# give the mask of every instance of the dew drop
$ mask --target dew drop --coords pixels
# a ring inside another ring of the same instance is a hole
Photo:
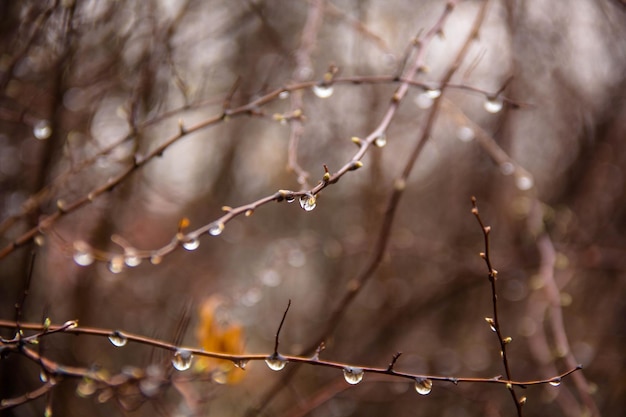
[[[279,371],[285,368],[287,361],[279,355],[273,354],[273,355],[266,358],[265,361],[267,365],[270,369],[275,371]]]
[[[434,99],[435,99],[441,96],[442,93],[441,90],[437,89],[428,89],[424,91],[424,94],[428,96],[429,98]]]
[[[52,129],[49,121],[45,120],[40,120],[34,125],[33,130],[34,137],[40,140],[44,140],[49,138],[52,133]]]
[[[514,173],[515,169],[515,168],[514,164],[508,161],[501,164],[500,165],[500,170],[503,175],[510,175]]]
[[[384,147],[387,143],[387,138],[385,134],[383,133],[379,135],[374,141],[375,146],[376,146],[380,148]]]
[[[287,202],[288,203],[293,203],[295,200],[295,196],[292,194],[288,194],[285,198],[285,199]]]
[[[503,107],[503,103],[502,99],[496,97],[496,98],[486,100],[484,104],[484,109],[488,112],[493,114],[497,113],[501,111]]]
[[[191,251],[195,250],[199,247],[200,243],[200,242],[198,238],[194,238],[192,239],[187,241],[182,244],[183,248],[189,251]]]
[[[431,380],[427,378],[421,378],[421,377],[415,379],[415,391],[422,395],[427,395],[431,393],[432,389],[432,380]]]
[[[475,135],[474,130],[467,126],[462,126],[457,129],[456,134],[457,138],[461,141],[464,142],[468,142],[472,141],[475,137]]]
[[[217,236],[221,234],[224,229],[224,224],[220,222],[216,222],[216,223],[211,224],[208,230],[208,233],[212,236]]]
[[[41,369],[39,375],[40,380],[45,383],[48,382],[49,378],[48,373],[43,369]]]
[[[74,243],[74,250],[73,259],[75,263],[81,266],[87,266],[92,264],[95,260],[94,256],[88,244],[82,241],[78,241]]]
[[[135,267],[141,264],[142,260],[140,257],[135,254],[127,254],[124,259],[125,264],[129,267]]]
[[[550,381],[549,380],[549,385],[553,386],[554,387],[558,387],[561,383],[561,379],[562,378],[558,377],[556,378],[555,378]]]
[[[84,378],[78,385],[76,391],[77,395],[81,397],[86,398],[92,395],[96,392],[97,388],[96,384],[90,379]]]
[[[249,360],[245,359],[239,359],[241,360],[237,360],[233,361],[234,366],[241,369],[245,369],[247,365],[249,362]]]
[[[431,108],[434,102],[433,98],[430,96],[425,92],[424,92],[420,94],[415,98],[415,103],[419,109],[426,109]]]
[[[311,211],[315,209],[316,205],[316,197],[311,195],[302,195],[299,200],[301,208],[302,208],[306,211]]]
[[[313,93],[318,97],[321,98],[326,98],[330,97],[333,93],[333,87],[331,86],[319,85],[314,85],[312,88]]]
[[[364,374],[364,373],[363,369],[359,368],[349,367],[347,367],[343,369],[344,379],[345,377],[346,382],[353,385],[357,384],[362,381]]]
[[[172,360],[172,364],[175,369],[179,371],[183,371],[187,370],[191,367],[193,356],[191,352],[183,349],[180,349],[175,352]]]
[[[531,176],[527,175],[519,175],[515,180],[516,185],[518,189],[525,191],[530,189],[533,187],[534,183],[533,179]]]
[[[124,267],[124,257],[120,256],[114,256],[110,261],[108,265],[108,267],[109,271],[115,274],[122,272]]]
[[[286,90],[282,91],[281,91],[278,96],[281,99],[286,99],[290,96],[290,92]]]
[[[108,336],[109,341],[115,346],[118,347],[122,347],[126,345],[128,340],[126,336],[121,333],[121,332],[116,330]]]

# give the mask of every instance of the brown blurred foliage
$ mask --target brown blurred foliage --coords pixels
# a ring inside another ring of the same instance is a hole
[[[395,352],[403,352],[396,369],[428,374],[491,377],[503,373],[498,346],[483,317],[491,315],[491,295],[484,265],[477,253],[483,250],[482,234],[470,212],[470,196],[476,195],[485,222],[492,226],[492,261],[498,271],[502,330],[513,338],[509,352],[513,377],[519,380],[548,378],[568,368],[567,356],[584,365],[580,380],[566,379],[560,387],[540,386],[527,388],[524,415],[592,416],[589,398],[603,416],[621,416],[626,406],[626,192],[626,12],[623,2],[607,0],[566,2],[491,0],[479,37],[451,81],[491,93],[500,90],[515,103],[494,114],[484,111],[485,94],[456,89],[445,90],[441,113],[410,177],[394,219],[384,260],[326,339],[324,358],[369,366],[386,366]],[[288,165],[289,136],[297,126],[302,129],[296,156],[311,188],[322,176],[324,163],[333,172],[352,158],[356,148],[349,138],[366,136],[379,124],[396,87],[393,83],[335,84],[331,97],[321,99],[308,89],[259,107],[260,114],[223,121],[187,135],[131,174],[116,187],[43,228],[41,233],[0,260],[0,318],[12,320],[24,287],[31,251],[37,253],[29,293],[23,308],[23,321],[40,322],[45,315],[57,323],[76,318],[81,325],[121,330],[173,341],[185,314],[192,321],[181,342],[200,347],[194,330],[201,319],[198,307],[211,296],[225,300],[227,319],[242,325],[245,351],[271,354],[277,326],[288,299],[293,303],[281,334],[281,351],[296,355],[317,339],[346,288],[372,255],[394,178],[400,173],[424,125],[428,106],[419,87],[410,91],[387,130],[387,146],[369,150],[360,169],[320,193],[315,210],[307,213],[296,204],[270,203],[227,223],[220,237],[202,236],[196,251],[175,250],[155,266],[147,261],[114,275],[103,261],[82,268],[71,259],[77,241],[106,253],[123,253],[120,243],[148,251],[168,244],[185,216],[194,229],[221,216],[221,207],[247,204],[282,189],[300,191],[303,183]],[[433,25],[445,8],[445,1],[372,0],[296,1],[242,0],[50,1],[0,1],[0,247],[6,247],[39,223],[40,219],[101,186],[180,130],[221,114],[226,97],[233,108],[295,81],[321,80],[330,65],[338,67],[340,76],[397,75],[412,39]],[[103,403],[76,395],[77,381],[64,381],[51,392],[54,415],[244,415],[264,404],[262,415],[390,415],[495,416],[516,414],[504,387],[478,384],[435,385],[429,397],[418,396],[406,381],[371,377],[353,388],[333,369],[304,366],[266,405],[267,393],[282,375],[252,362],[237,385],[222,385],[206,376],[177,380],[157,397],[140,399],[125,411],[114,399]],[[139,344],[118,348],[99,337],[59,335],[46,341],[45,354],[61,363],[116,371],[167,361],[170,353]],[[481,1],[461,1],[429,48],[420,81],[438,81],[464,42]],[[36,365],[11,354],[0,361],[0,398],[17,397],[40,385]],[[513,165],[498,164],[466,129],[469,124],[484,131],[522,170],[510,175]],[[18,416],[43,415],[44,397],[5,412]],[[306,119],[282,124],[272,116],[300,108]],[[15,331],[2,329],[3,338]]]

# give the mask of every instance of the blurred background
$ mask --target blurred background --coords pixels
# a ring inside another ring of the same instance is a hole
[[[489,378],[504,373],[497,340],[483,319],[493,315],[487,269],[478,255],[484,248],[482,232],[471,212],[470,196],[476,196],[483,220],[491,226],[491,260],[497,270],[501,329],[514,339],[508,350],[512,375],[517,381],[549,378],[582,363],[585,369],[558,386],[531,386],[517,393],[528,397],[524,415],[621,416],[626,406],[626,301],[626,182],[626,7],[618,0],[562,2],[490,0],[480,32],[451,81],[474,89],[446,88],[437,120],[410,176],[393,221],[383,260],[329,333],[322,334],[347,289],[372,258],[393,186],[423,131],[437,93],[411,88],[386,132],[386,147],[371,147],[362,160],[364,166],[322,191],[312,212],[286,202],[261,205],[251,217],[240,216],[227,223],[219,236],[202,235],[195,250],[179,249],[135,266],[106,262],[135,248],[151,252],[169,244],[185,217],[191,231],[222,216],[222,206],[239,207],[284,189],[298,191],[315,187],[327,167],[334,173],[358,151],[349,138],[368,136],[382,120],[397,85],[390,82],[333,85],[331,96],[306,88],[274,98],[251,113],[195,130],[126,176],[119,185],[46,225],[39,220],[70,206],[132,167],[135,155],[146,156],[187,127],[221,116],[226,98],[232,109],[296,82],[321,81],[331,65],[339,69],[335,77],[395,76],[415,57],[410,48],[414,37],[424,35],[444,13],[446,2],[393,0],[273,1],[259,0],[39,1],[0,1],[0,271],[0,318],[13,321],[34,252],[35,260],[22,320],[39,324],[47,316],[56,324],[77,318],[80,325],[130,332],[191,346],[271,354],[276,330],[289,299],[293,302],[281,333],[280,352],[300,355],[323,336],[326,348],[320,357],[361,366],[386,367],[395,352],[402,352],[395,369],[412,373]],[[40,352],[59,363],[128,374],[158,374],[168,382],[151,389],[88,392],[79,380],[65,379],[46,396],[2,412],[17,416],[42,415],[49,400],[55,415],[177,415],[376,416],[380,415],[515,416],[509,393],[500,385],[435,383],[431,395],[419,396],[408,381],[367,375],[362,383],[350,387],[336,369],[289,364],[281,373],[253,361],[242,374],[224,379],[212,363],[198,361],[189,372],[171,374],[170,352],[131,343],[119,349],[102,337],[57,335],[46,338]],[[460,1],[427,47],[425,63],[415,80],[436,85],[465,43],[483,1]],[[0,398],[15,398],[40,386],[39,367],[15,354],[0,360]],[[38,225],[42,230],[16,248],[9,245]],[[275,114],[291,114],[299,108],[305,117],[282,122]],[[16,330],[4,328],[1,336],[10,338]],[[85,253],[102,259],[85,263]]]

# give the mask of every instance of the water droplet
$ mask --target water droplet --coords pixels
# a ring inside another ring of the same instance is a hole
[[[262,271],[260,275],[260,279],[263,284],[269,287],[276,287],[281,284],[282,278],[278,271],[274,269],[267,269]]]
[[[74,242],[74,250],[73,259],[75,263],[81,266],[87,266],[93,263],[95,259],[90,246],[86,243],[82,241]]]
[[[416,104],[418,108],[422,109],[426,109],[431,108],[434,102],[434,99],[425,92],[422,93],[416,96],[415,101]]]
[[[387,138],[385,134],[383,133],[379,135],[374,141],[375,146],[376,146],[380,148],[384,147],[387,143]]]
[[[315,209],[316,205],[316,197],[312,195],[303,195],[302,197],[301,195],[299,202],[300,202],[300,206],[306,211],[311,211]]]
[[[97,388],[96,384],[90,379],[84,378],[78,385],[76,391],[77,395],[84,398],[88,397],[92,395],[96,392]]]
[[[41,369],[39,375],[40,380],[45,383],[46,382],[48,381],[49,377],[48,378],[48,373],[43,369]]]
[[[532,188],[534,184],[534,181],[532,177],[528,175],[519,175],[515,180],[516,185],[519,189],[524,191]]]
[[[473,129],[467,126],[462,126],[457,129],[456,134],[457,138],[461,141],[464,142],[468,142],[472,141],[475,137],[475,134]]]
[[[48,139],[52,133],[52,129],[49,121],[45,120],[40,120],[34,125],[33,132],[34,135],[37,139],[42,140]]]
[[[125,264],[129,267],[135,267],[141,264],[142,260],[140,257],[135,254],[126,254],[124,260]]]
[[[128,340],[125,335],[124,335],[120,332],[116,330],[108,336],[109,341],[115,346],[118,347],[122,347],[126,345]]]
[[[151,254],[150,260],[151,264],[156,265],[160,264],[162,262],[163,258],[162,256],[157,254],[153,254],[152,256]]]
[[[295,200],[295,196],[292,194],[288,194],[285,198],[285,199],[287,202],[288,203],[293,203]]]
[[[514,164],[508,161],[501,164],[500,165],[500,170],[503,175],[510,175],[514,173],[515,169],[515,168]]]
[[[484,105],[484,109],[488,112],[493,114],[497,113],[501,111],[503,107],[503,101],[501,98],[495,97],[497,98],[491,98],[485,101]]]
[[[67,329],[73,329],[79,326],[77,320],[69,320],[65,322],[62,327],[63,327]]]
[[[314,85],[312,88],[313,93],[318,97],[321,98],[326,98],[330,97],[333,93],[333,87],[331,86],[319,85]]]
[[[496,332],[495,321],[494,322],[493,318],[487,317],[485,317],[485,321],[489,324],[490,328],[493,332]]]
[[[172,360],[172,364],[175,369],[179,371],[183,371],[188,370],[191,366],[193,358],[193,355],[189,350],[180,349],[175,352]]]
[[[435,99],[441,96],[442,93],[441,90],[437,89],[428,89],[424,91],[424,95],[425,94],[432,99]]]
[[[234,366],[241,369],[245,369],[250,360],[247,359],[239,359],[241,360],[237,360],[233,361]]]
[[[427,395],[431,393],[432,389],[432,380],[425,378],[423,378],[419,377],[415,379],[415,391],[422,395]]]
[[[281,99],[286,99],[290,96],[290,92],[285,90],[286,91],[281,91],[278,96]]]
[[[216,222],[216,223],[211,224],[208,230],[208,233],[212,236],[217,236],[221,234],[224,229],[224,224],[220,222]]]
[[[362,380],[364,375],[364,371],[362,369],[358,368],[351,367],[347,367],[343,369],[343,371],[344,377],[347,383],[352,384],[352,385],[357,384]]]
[[[195,250],[199,247],[200,243],[199,239],[198,238],[194,238],[187,241],[182,244],[183,248],[189,251],[191,251]]]
[[[273,355],[266,358],[265,361],[268,367],[273,370],[275,371],[279,371],[286,367],[287,361],[279,355],[273,354]]]
[[[108,269],[113,273],[116,274],[122,272],[124,267],[124,257],[120,256],[114,256],[110,261],[108,265]]]
[[[555,378],[550,381],[549,380],[549,385],[553,386],[554,387],[558,387],[561,383],[561,379],[562,378],[558,377],[556,378]]]

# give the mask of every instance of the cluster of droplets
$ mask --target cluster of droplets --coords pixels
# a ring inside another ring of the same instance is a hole
[[[265,361],[267,365],[271,370],[278,371],[284,369],[287,363],[287,360],[280,355],[276,353],[266,358]]]
[[[299,201],[301,208],[305,210],[306,211],[311,211],[315,209],[316,205],[316,197],[312,195],[307,194],[300,197]]]
[[[432,380],[431,380],[427,378],[419,377],[415,379],[415,383],[414,385],[416,392],[422,395],[427,395],[431,393],[432,389],[432,384],[433,386]]]
[[[319,84],[314,86],[313,85],[312,90],[315,95],[320,98],[327,98],[333,95],[333,87],[328,85]]]
[[[193,355],[190,351],[183,349],[178,349],[174,354],[172,361],[172,365],[176,370],[181,371],[185,371],[191,368],[193,359]]]
[[[345,367],[343,370],[344,379],[350,384],[354,385],[357,384],[362,381],[364,374],[364,373],[363,369],[354,367]]]

